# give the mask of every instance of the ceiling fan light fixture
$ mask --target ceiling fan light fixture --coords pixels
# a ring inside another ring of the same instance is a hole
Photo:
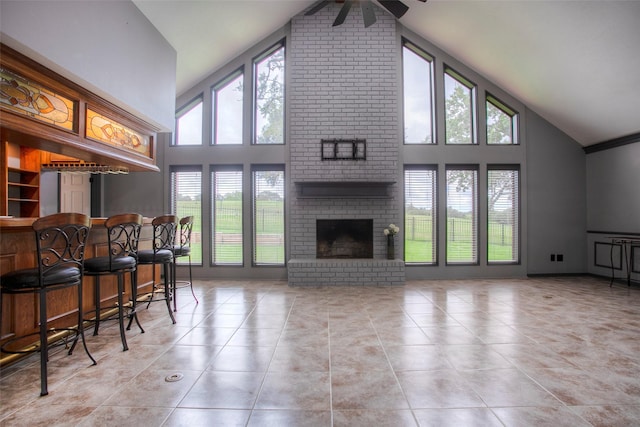
[[[370,0],[361,0],[360,5],[361,3],[361,8],[365,29],[372,25],[376,22],[376,18],[373,6]]]
[[[334,0],[336,3],[343,4],[332,26],[338,26],[343,24],[352,6],[354,1],[360,5],[362,12],[365,29],[376,22],[375,12],[371,0]],[[400,19],[409,9],[401,0],[377,0],[379,4],[392,14],[396,19]],[[315,5],[304,14],[306,16],[313,15],[329,4],[333,0],[322,0]],[[424,3],[428,0],[417,0]]]
[[[345,0],[343,5],[340,10],[332,26],[338,26],[344,23],[345,20],[351,8],[353,1],[354,0]]]

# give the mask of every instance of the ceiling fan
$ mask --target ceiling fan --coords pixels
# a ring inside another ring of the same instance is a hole
[[[334,0],[338,3],[344,3],[338,14],[332,26],[339,26],[344,22],[354,2],[359,3],[362,11],[365,28],[370,26],[376,22],[376,17],[371,0]],[[386,9],[398,19],[401,18],[408,10],[410,8],[399,0],[377,0],[380,5]],[[323,0],[304,14],[307,15],[313,15],[330,3],[331,0]],[[425,3],[428,0],[417,0]]]

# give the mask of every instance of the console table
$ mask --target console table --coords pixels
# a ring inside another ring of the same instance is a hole
[[[630,236],[610,236],[611,244],[610,259],[611,257],[611,270],[612,272],[611,276],[610,287],[612,286],[615,276],[613,261],[613,249],[614,245],[621,245],[621,252],[620,254],[624,261],[626,267],[627,285],[631,286],[631,265],[632,247],[636,246],[640,247],[640,237]]]

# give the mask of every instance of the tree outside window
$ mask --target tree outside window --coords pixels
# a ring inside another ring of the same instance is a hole
[[[474,105],[475,101],[475,87],[451,70],[447,70],[444,75],[445,81],[445,138],[446,144],[476,144],[475,121],[474,119],[475,111]]]
[[[255,144],[284,144],[284,92],[285,50],[283,46],[255,63],[255,73],[256,77],[255,88],[255,115],[254,119],[255,135]]]

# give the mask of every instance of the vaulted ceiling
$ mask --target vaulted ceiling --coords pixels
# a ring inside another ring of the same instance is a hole
[[[530,0],[429,0],[425,3],[414,0],[402,0],[411,9],[399,20],[403,25],[447,52],[518,98],[533,110],[584,146],[625,136],[640,132],[640,1]],[[133,0],[136,5],[177,51],[177,95],[181,94],[236,56],[288,22],[292,17],[315,4],[314,0]],[[362,19],[355,6],[347,19]],[[375,24],[368,29],[375,32]]]

